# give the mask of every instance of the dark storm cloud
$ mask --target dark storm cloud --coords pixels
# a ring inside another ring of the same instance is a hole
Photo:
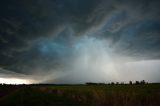
[[[0,68],[11,70],[19,73],[30,74],[35,72],[60,70],[64,70],[63,68],[69,67],[71,62],[75,60],[75,58],[82,52],[78,49],[86,46],[82,45],[87,43],[90,47],[95,38],[98,42],[93,46],[102,45],[99,40],[103,40],[103,43],[105,50],[112,49],[112,54],[116,58],[124,57],[128,57],[140,60],[153,59],[159,59],[160,55],[160,8],[159,10],[160,2],[157,0],[112,0],[2,0],[0,4]],[[109,40],[109,46],[107,49],[106,45]],[[88,38],[83,36],[88,36]]]
[[[95,4],[99,2],[95,0],[90,3],[90,1],[84,1],[76,0],[74,1],[70,0],[68,1],[64,0],[58,1],[60,0],[49,0],[45,1],[41,0],[37,0],[33,1],[29,0],[25,0],[21,1],[17,0],[13,1],[12,0],[9,0],[5,1],[1,1],[1,5],[0,14],[1,14],[0,21],[0,39],[1,43],[0,48],[1,51],[0,56],[3,61],[3,63],[1,60],[1,65],[7,68],[8,66],[11,67],[15,67],[15,63],[17,64],[21,63],[20,66],[25,60],[27,54],[27,59],[33,56],[38,54],[38,52],[37,51],[32,49],[32,44],[33,40],[39,39],[40,37],[55,36],[62,28],[71,24],[75,24],[75,35],[79,35],[77,34],[84,31],[90,26],[86,24],[85,25],[86,21],[83,25],[83,20],[85,20],[88,18],[88,14],[95,8]],[[82,28],[85,27],[87,28]],[[29,61],[31,60],[26,60]]]

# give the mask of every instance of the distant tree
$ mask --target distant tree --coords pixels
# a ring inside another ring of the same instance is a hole
[[[143,80],[139,83],[144,84],[146,83],[145,80]]]
[[[139,81],[135,81],[135,84],[140,84],[140,82]]]
[[[120,82],[116,82],[117,86],[119,83]]]
[[[132,85],[132,81],[129,81],[129,84]]]
[[[112,82],[111,81],[111,85],[114,85],[116,83]]]

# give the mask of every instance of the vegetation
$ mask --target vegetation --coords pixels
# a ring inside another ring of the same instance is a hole
[[[160,106],[160,100],[159,102],[160,94],[160,84],[144,84],[144,80],[143,83],[139,82],[138,84],[122,84],[116,83],[112,84],[96,83],[89,83],[82,85],[49,85],[45,84],[33,85],[1,85],[0,88],[0,106]]]

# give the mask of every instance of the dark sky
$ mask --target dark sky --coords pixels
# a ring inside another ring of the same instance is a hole
[[[1,0],[0,3],[0,78],[21,78],[34,81],[29,83],[37,82],[54,83],[81,83],[89,81],[101,82],[118,81],[140,80],[144,79],[151,82],[159,82],[160,80],[160,25],[160,0]]]

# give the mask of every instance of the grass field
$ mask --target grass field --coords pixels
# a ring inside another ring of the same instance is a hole
[[[160,84],[146,84],[144,85],[21,85],[17,86],[9,85],[1,85],[0,88],[0,106],[160,106]]]

